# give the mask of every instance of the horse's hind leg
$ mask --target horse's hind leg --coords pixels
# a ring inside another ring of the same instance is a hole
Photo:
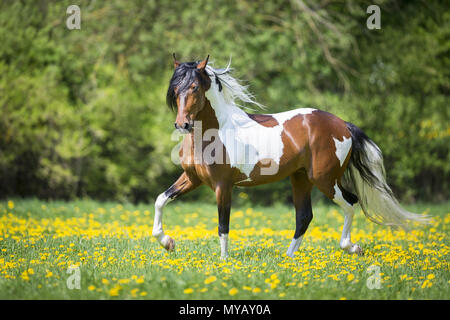
[[[302,170],[291,175],[291,181],[293,193],[293,200],[296,212],[296,228],[295,232],[294,237],[288,249],[286,254],[291,257],[293,257],[295,252],[297,251],[301,243],[303,236],[307,229],[311,221],[313,216],[311,204],[311,195],[312,183],[308,179],[306,173]]]
[[[218,183],[216,187],[216,197],[218,208],[218,223],[219,221],[218,229],[218,233],[220,241],[221,255],[221,259],[226,259],[228,256],[228,238],[230,217],[231,201],[232,192],[232,188],[231,184],[223,183]]]
[[[340,247],[350,253],[355,253],[359,255],[363,254],[361,247],[357,244],[351,242],[351,227],[354,215],[354,211],[353,204],[358,201],[357,197],[351,193],[347,191],[341,186],[337,183],[335,186],[335,192],[333,200],[336,203],[344,210],[345,217],[344,218],[344,224],[341,237],[340,243]]]
[[[202,183],[198,180],[194,180],[188,177],[186,173],[184,172],[173,185],[164,192],[160,194],[155,202],[155,212],[153,228],[152,234],[165,249],[169,250],[173,250],[175,246],[174,240],[168,236],[164,234],[162,225],[163,209],[167,203],[173,200],[177,197],[190,191],[194,189]]]
[[[351,242],[351,228],[354,215],[354,210],[353,205],[358,201],[357,197],[343,188],[337,181],[333,184],[328,180],[315,181],[315,185],[328,197],[334,202],[340,206],[344,211],[344,224],[340,241],[340,247],[350,253],[355,253],[359,255],[363,254],[361,247],[357,244]]]

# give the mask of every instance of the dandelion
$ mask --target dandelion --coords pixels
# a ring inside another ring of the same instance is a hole
[[[140,290],[137,288],[135,288],[131,290],[130,293],[133,298],[137,296],[137,292]]]
[[[233,288],[229,290],[229,295],[233,296],[237,294],[238,293],[238,289],[234,288]]]
[[[183,291],[185,294],[189,294],[193,293],[193,289],[192,288],[188,288]]]
[[[144,276],[142,276],[136,279],[135,280],[136,283],[139,284],[144,283]]]
[[[119,278],[118,283],[123,284],[128,284],[130,281],[130,279],[120,279]]]
[[[239,195],[240,198],[243,199],[247,199],[248,198],[248,194],[244,192],[240,192]]]
[[[109,295],[112,296],[117,296],[119,295],[119,291],[123,288],[119,285],[117,285],[115,286],[109,290]]]
[[[97,288],[93,285],[90,285],[88,288],[89,291],[93,291]]]
[[[209,284],[217,280],[218,279],[214,276],[209,276],[211,277],[206,278],[204,281],[205,284]]]
[[[8,208],[12,210],[14,207],[14,202],[10,200],[9,202],[8,200]]]
[[[422,289],[427,288],[432,286],[432,282],[430,280],[426,279],[423,283],[421,287]]]
[[[25,271],[21,274],[21,278],[26,281],[29,281],[29,277],[27,271]]]

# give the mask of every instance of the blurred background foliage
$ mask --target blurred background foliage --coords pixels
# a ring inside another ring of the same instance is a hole
[[[172,184],[183,169],[171,162],[170,152],[178,142],[171,139],[174,117],[165,104],[165,94],[173,70],[172,51],[182,61],[201,60],[209,53],[216,66],[226,66],[231,55],[236,77],[246,81],[261,103],[268,106],[266,112],[271,113],[301,107],[316,107],[330,112],[361,127],[383,150],[389,183],[403,201],[441,201],[449,198],[449,127],[450,15],[447,1],[402,1],[256,0],[96,1],[78,1],[81,11],[81,30],[68,30],[66,9],[73,1],[6,1],[0,7],[0,197],[15,196],[70,199],[80,197],[138,202],[150,201]],[[289,180],[235,192],[237,201],[252,201],[264,204],[289,201],[291,192]],[[381,30],[368,30],[366,9],[372,3],[381,7]],[[214,202],[211,191],[202,188],[185,198]]]

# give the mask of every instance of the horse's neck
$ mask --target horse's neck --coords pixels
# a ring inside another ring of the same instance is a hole
[[[215,112],[210,103],[206,98],[205,107],[199,112],[196,119],[202,122],[202,130],[203,132],[209,129],[219,129],[219,125],[218,120],[215,114]]]
[[[237,106],[227,103],[221,94],[216,92],[211,92],[213,93],[207,94],[207,103],[212,110],[216,118],[220,129],[226,127],[238,127],[244,125],[251,120],[247,114]]]

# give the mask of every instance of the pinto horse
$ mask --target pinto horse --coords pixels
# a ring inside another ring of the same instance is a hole
[[[163,208],[168,202],[205,184],[215,191],[218,208],[218,230],[222,258],[227,258],[231,199],[233,186],[249,187],[278,181],[289,176],[291,181],[296,217],[295,233],[286,254],[292,258],[299,247],[313,215],[311,204],[311,192],[313,185],[343,209],[345,218],[339,246],[350,253],[363,254],[361,247],[351,241],[351,227],[356,203],[360,204],[365,215],[371,220],[380,224],[405,227],[408,221],[427,222],[428,218],[402,209],[386,182],[381,150],[362,130],[330,113],[316,109],[304,108],[273,114],[250,114],[243,111],[237,101],[260,106],[245,86],[231,76],[230,64],[224,69],[216,69],[207,63],[209,57],[201,61],[181,63],[174,56],[174,71],[167,93],[167,102],[170,108],[178,110],[174,127],[185,135],[179,154],[181,165],[184,171],[175,183],[157,197],[155,204],[155,214],[152,234],[165,249],[174,250],[175,240],[164,234],[162,226]]]

